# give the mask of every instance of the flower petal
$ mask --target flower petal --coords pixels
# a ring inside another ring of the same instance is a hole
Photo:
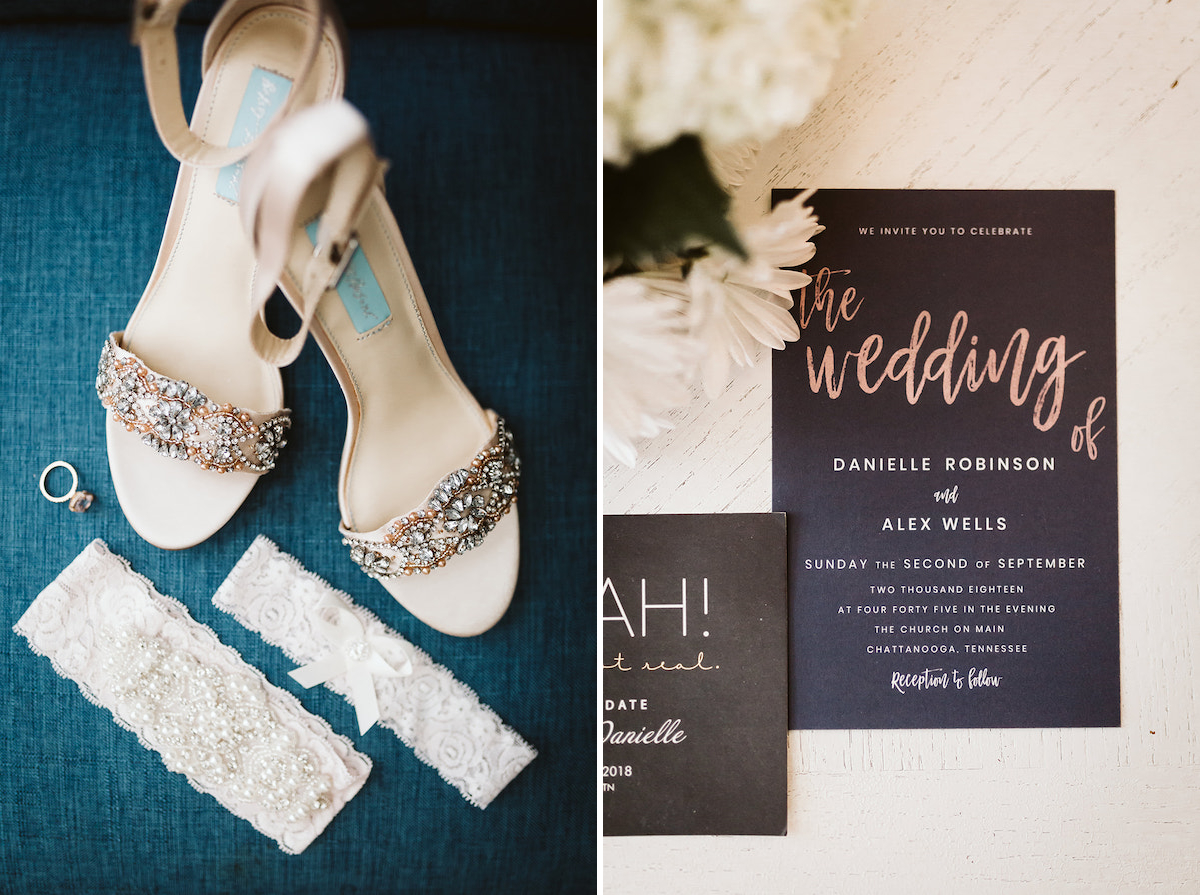
[[[669,277],[631,276],[614,278],[606,283],[603,290],[603,384],[604,442],[606,452],[617,461],[632,466],[637,457],[633,439],[651,437],[671,426],[662,414],[690,399],[689,385],[696,369],[698,346],[690,332],[687,315],[689,294],[687,284]]]
[[[755,291],[744,287],[730,285],[730,291],[735,300],[731,303],[733,312],[739,322],[748,334],[758,341],[780,351],[786,341],[797,341],[800,335],[798,325],[790,313],[778,307]]]

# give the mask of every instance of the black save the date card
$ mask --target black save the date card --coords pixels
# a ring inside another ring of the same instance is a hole
[[[802,337],[773,358],[773,508],[788,513],[791,620],[791,726],[795,728],[931,728],[1120,726],[1119,678],[1114,193],[1106,191],[979,191],[821,190],[809,200],[826,229],[814,238],[815,255],[804,268],[813,282],[792,294]],[[796,191],[775,191],[776,202]]]
[[[785,834],[787,812],[786,748],[787,724],[786,522],[783,514],[606,516],[604,521],[602,774],[604,834]]]

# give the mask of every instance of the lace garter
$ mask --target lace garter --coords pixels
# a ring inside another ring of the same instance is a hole
[[[213,596],[213,603],[304,666],[291,673],[304,687],[322,683],[356,707],[363,731],[377,719],[408,745],[419,759],[434,768],[472,804],[483,809],[535,757],[537,752],[449,671],[362,608],[260,534]]]
[[[325,721],[307,712],[293,695],[272,685],[209,629],[191,618],[183,604],[163,595],[101,541],[95,540],[37,596],[14,627],[36,653],[47,656],[60,676],[74,681],[88,700],[110,711],[117,724],[133,732],[144,747],[158,752],[168,770],[183,774],[195,789],[213,796],[222,806],[274,840],[285,853],[299,854],[311,843],[363,785],[371,770],[370,759],[356,751],[346,738],[335,734]]]

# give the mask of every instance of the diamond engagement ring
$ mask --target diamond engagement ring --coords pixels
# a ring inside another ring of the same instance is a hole
[[[79,479],[77,471],[72,465],[64,461],[59,460],[48,465],[42,472],[39,483],[39,488],[42,495],[48,500],[55,503],[68,502],[68,508],[73,512],[81,513],[89,509],[94,500],[94,495],[90,492],[78,488]],[[57,468],[65,468],[71,476],[71,487],[66,493],[60,496],[52,496],[47,487],[47,480],[50,473]]]

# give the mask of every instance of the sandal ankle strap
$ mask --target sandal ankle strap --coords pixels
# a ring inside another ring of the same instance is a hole
[[[174,157],[184,163],[199,167],[222,167],[244,158],[274,126],[269,126],[256,138],[241,146],[221,146],[207,142],[191,130],[183,107],[180,87],[178,54],[175,31],[179,13],[190,0],[134,0],[131,43],[140,48],[147,95],[153,120],[161,140]],[[304,82],[312,70],[323,36],[327,14],[324,0],[271,0],[270,4],[297,8],[309,14],[305,43],[301,51],[301,65],[296,81],[297,86]],[[210,27],[204,45],[204,70],[210,64],[222,37],[250,10],[268,4],[261,0],[227,0]],[[275,118],[276,123],[284,119],[301,90],[292,89]]]
[[[380,183],[387,164],[376,157],[365,118],[346,101],[335,100],[302,110],[280,125],[249,159],[244,170],[239,206],[259,264],[252,293],[251,342],[260,358],[279,367],[293,362],[303,346],[314,314],[325,291],[335,287],[356,248],[353,235],[372,190]],[[288,339],[277,336],[268,329],[261,313],[290,257],[300,220],[301,205],[312,186],[329,174],[328,194],[323,204],[312,254],[303,271],[297,271],[299,296],[291,295],[301,322],[300,330]]]

